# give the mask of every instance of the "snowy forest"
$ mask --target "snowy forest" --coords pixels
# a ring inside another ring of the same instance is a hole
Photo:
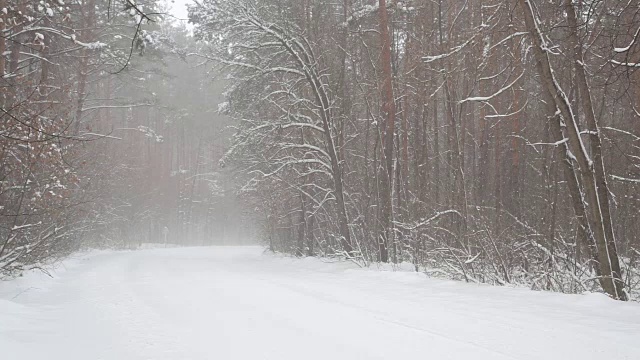
[[[245,217],[233,194],[231,176],[217,166],[230,137],[228,119],[217,115],[214,104],[221,102],[224,85],[207,80],[208,70],[198,66],[198,59],[187,59],[187,51],[198,52],[193,38],[184,27],[163,17],[163,2],[97,1],[2,1],[0,2],[2,34],[0,41],[1,104],[0,201],[0,275],[12,276],[27,268],[61,258],[82,247],[134,247],[141,243],[158,242],[199,245],[221,244],[253,237],[251,227],[243,225]]]
[[[380,263],[407,264],[434,277],[569,293],[602,292],[617,300],[640,299],[640,0],[195,0],[188,5],[188,26],[168,14],[165,2],[150,0],[0,0],[0,223],[0,277],[10,277],[89,247],[133,248],[143,243],[169,243],[181,245],[227,245],[260,241],[273,251],[292,255],[344,259],[365,267]]]

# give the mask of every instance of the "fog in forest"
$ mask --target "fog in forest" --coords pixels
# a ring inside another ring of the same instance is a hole
[[[378,263],[409,264],[413,270],[448,279],[571,293],[596,290],[621,301],[639,296],[640,229],[638,187],[640,183],[640,9],[638,1],[517,1],[251,0],[223,1],[88,0],[84,2],[0,0],[0,73],[2,77],[0,139],[0,276],[11,279],[27,269],[55,262],[81,249],[134,249],[150,246],[262,245],[271,250],[295,256],[346,259],[364,267]]]
[[[415,359],[534,360],[640,359],[640,0],[0,0],[0,359],[7,360]]]

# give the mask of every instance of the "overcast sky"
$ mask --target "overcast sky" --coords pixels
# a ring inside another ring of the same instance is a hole
[[[187,13],[186,4],[192,2],[192,0],[165,0],[165,2],[169,5],[172,16],[173,15],[178,18],[187,20],[188,16]]]

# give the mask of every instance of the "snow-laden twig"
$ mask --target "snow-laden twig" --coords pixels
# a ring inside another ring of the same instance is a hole
[[[458,53],[470,44],[472,44],[475,39],[475,37],[478,35],[474,35],[463,43],[453,48],[448,52],[443,54],[431,56],[426,56],[422,57],[422,61],[425,63],[429,63],[447,58]]]
[[[638,28],[634,34],[630,42],[627,46],[619,48],[614,48],[614,52],[619,53],[623,53],[629,51],[631,48],[636,42],[637,41],[640,34],[640,27],[638,27]]]
[[[640,179],[628,178],[623,177],[615,175],[610,175],[611,178],[620,181],[634,183],[640,184]]]
[[[422,220],[414,224],[410,225],[400,222],[394,220],[395,225],[403,229],[408,230],[414,230],[423,226],[427,225],[443,216],[447,214],[455,214],[459,216],[462,216],[459,211],[451,209],[436,213],[435,215],[427,219]]]
[[[523,71],[519,76],[510,83],[506,85],[502,88],[493,94],[488,96],[468,97],[470,98],[463,99],[459,101],[459,104],[463,104],[463,103],[472,101],[477,102],[481,102],[488,101],[498,96],[511,88],[517,82],[524,76],[525,72]]]

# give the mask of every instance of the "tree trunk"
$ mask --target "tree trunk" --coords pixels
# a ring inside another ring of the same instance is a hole
[[[556,80],[550,62],[547,51],[548,47],[539,29],[530,0],[518,0],[523,12],[526,26],[534,43],[533,51],[536,61],[536,69],[540,76],[545,91],[553,101],[558,113],[562,118],[555,116],[562,124],[557,125],[561,127],[562,139],[567,138],[568,148],[578,164],[584,192],[586,198],[582,200],[585,206],[590,228],[593,234],[597,250],[597,262],[601,272],[600,283],[606,293],[616,299],[623,300],[627,299],[622,281],[620,277],[620,268],[616,253],[610,253],[606,234],[611,230],[604,229],[609,223],[604,221],[605,216],[599,194],[598,184],[596,177],[595,163],[589,158],[580,136],[576,117],[569,101]],[[605,187],[604,191],[608,191]]]
[[[0,79],[3,79],[5,75],[5,58],[6,44],[4,36],[7,18],[4,13],[5,12],[0,12],[0,34],[3,34],[3,36],[0,36]],[[0,9],[4,9],[6,6],[6,0],[0,0]],[[0,98],[0,104],[4,104],[6,100],[3,94],[3,98]]]
[[[611,216],[609,193],[602,151],[602,144],[598,122],[595,116],[590,88],[587,81],[587,77],[584,63],[583,48],[578,35],[578,24],[575,9],[571,0],[564,1],[568,22],[569,46],[573,48],[572,57],[575,76],[580,94],[580,102],[588,127],[590,138],[590,150],[592,156],[596,187],[601,211],[601,218],[605,232],[607,252],[611,265],[610,269],[612,273],[617,298],[626,298],[623,291],[624,287],[617,251]]]
[[[381,91],[382,105],[381,111],[385,124],[383,131],[383,153],[384,157],[381,196],[382,194],[381,208],[381,224],[382,228],[379,240],[379,260],[382,262],[388,262],[389,258],[388,249],[393,233],[392,219],[393,215],[392,192],[393,194],[393,155],[395,124],[395,104],[393,92],[391,57],[391,43],[387,8],[385,0],[379,0],[379,23],[380,31],[382,79]]]

